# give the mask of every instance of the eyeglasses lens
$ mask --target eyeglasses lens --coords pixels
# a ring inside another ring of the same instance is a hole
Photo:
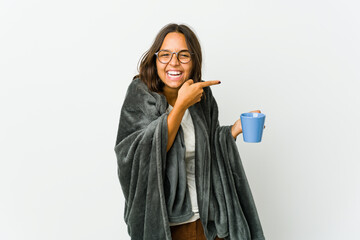
[[[167,63],[171,60],[173,53],[169,52],[171,51],[164,50],[160,50],[162,51],[159,51],[157,56],[158,56],[159,61],[163,63]],[[191,60],[191,56],[190,52],[186,50],[183,50],[177,53],[178,59],[181,63],[186,63],[190,61]]]

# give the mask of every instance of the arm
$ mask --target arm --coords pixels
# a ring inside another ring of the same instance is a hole
[[[191,79],[184,83],[178,92],[178,96],[174,105],[174,107],[168,116],[167,120],[168,128],[168,137],[167,152],[170,149],[174,141],[182,120],[183,116],[185,112],[188,108],[196,103],[201,101],[201,99],[203,92],[203,88],[220,83],[220,81],[210,81],[194,83]]]
[[[182,107],[180,107],[177,105],[175,105],[171,112],[169,114],[167,119],[168,129],[168,135],[167,152],[170,149],[174,141],[179,128],[184,114],[186,110]]]

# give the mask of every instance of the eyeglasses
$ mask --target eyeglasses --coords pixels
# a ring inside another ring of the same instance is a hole
[[[192,53],[187,50],[182,50],[178,52],[172,52],[168,50],[161,50],[155,53],[155,54],[160,62],[165,64],[170,62],[172,58],[173,54],[176,54],[177,59],[182,63],[187,63],[191,61],[191,55],[194,53]]]

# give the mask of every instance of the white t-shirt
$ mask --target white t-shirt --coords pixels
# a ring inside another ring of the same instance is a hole
[[[197,196],[195,180],[195,134],[194,127],[190,113],[187,108],[182,119],[181,126],[183,130],[186,151],[185,155],[186,167],[187,181],[187,185],[189,190],[192,207],[192,211],[194,212],[194,216],[185,222],[181,223],[170,223],[170,226],[178,225],[188,223],[195,221],[200,218],[199,213],[197,200]],[[173,108],[170,104],[167,110],[169,113]]]

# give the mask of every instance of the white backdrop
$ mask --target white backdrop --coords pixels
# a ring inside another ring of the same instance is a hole
[[[220,122],[224,125],[232,124],[242,112],[259,109],[267,115],[266,126],[262,143],[256,144],[244,143],[240,137],[237,142],[267,239],[274,240],[326,240],[360,239],[360,186],[359,96],[360,36],[359,2],[355,0],[313,0],[291,1],[282,0],[212,1],[172,1],[66,0],[58,1],[36,0],[0,0],[0,102],[1,106],[0,163],[0,240],[129,239],[123,217],[124,200],[117,175],[114,147],[120,110],[126,89],[137,70],[137,64],[141,54],[149,48],[157,32],[166,24],[171,22],[188,24],[195,30],[201,42],[204,55],[203,80],[220,79],[222,84],[212,88],[220,109]]]

